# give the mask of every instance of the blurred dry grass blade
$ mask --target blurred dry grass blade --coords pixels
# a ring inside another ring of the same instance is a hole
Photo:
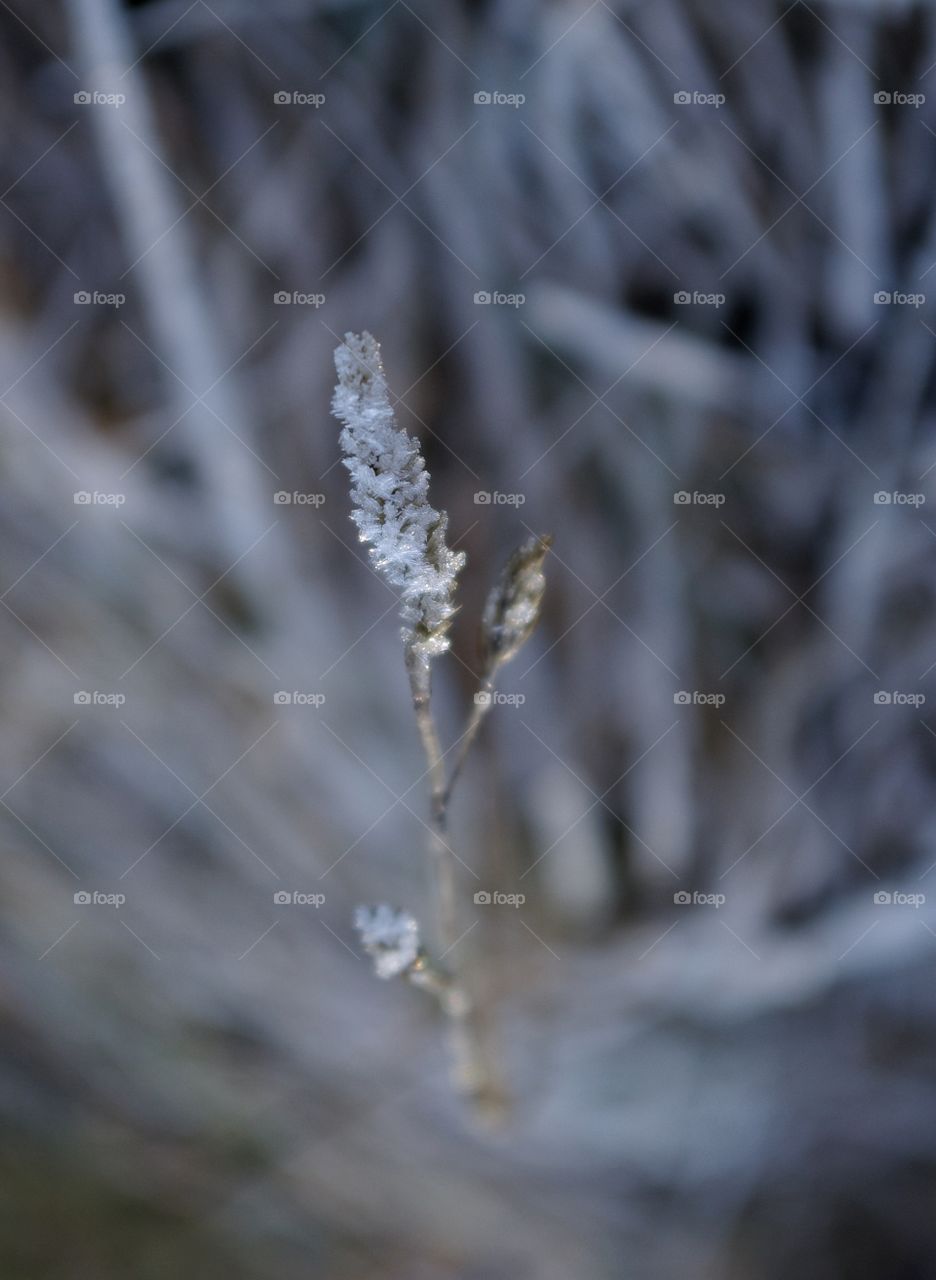
[[[23,1280],[345,1277],[349,1280],[619,1280],[622,1269],[648,1280],[926,1279],[933,1274],[934,805],[934,342],[936,19],[932,5],[749,0],[643,5],[228,3],[11,0],[0,8],[1,469],[0,984],[5,1189],[0,1274]],[[542,621],[503,674],[511,679],[452,808],[467,902],[455,958],[485,960],[478,1003],[498,1026],[514,1104],[509,1142],[467,1134],[426,994],[376,980],[349,923],[355,902],[399,902],[428,927],[435,904],[421,861],[426,760],[408,727],[396,596],[349,533],[345,476],[329,410],[335,344],[365,324],[384,338],[397,420],[428,460],[434,509],[451,513],[450,551],[470,557],[433,706],[442,744],[458,741],[460,711],[486,678],[474,642],[487,584],[521,536],[553,530]]]

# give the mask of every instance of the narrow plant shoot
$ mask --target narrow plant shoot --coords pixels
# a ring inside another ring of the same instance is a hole
[[[546,579],[542,567],[553,538],[545,534],[531,536],[516,549],[489,593],[482,613],[480,643],[482,663],[481,678],[467,726],[458,748],[447,786],[446,799],[450,798],[452,790],[479,730],[494,701],[495,681],[500,667],[511,660],[531,636],[540,619]]]
[[[351,479],[352,517],[362,541],[370,544],[370,561],[400,595],[404,654],[417,726],[426,758],[431,800],[428,849],[434,877],[437,906],[437,936],[444,967],[430,958],[414,916],[384,904],[356,909],[354,924],[380,978],[399,977],[432,993],[451,1021],[455,1085],[475,1102],[481,1115],[490,1121],[502,1114],[504,1099],[480,1032],[478,1011],[472,1004],[455,950],[466,932],[459,927],[455,857],[447,836],[448,807],[454,783],[491,701],[494,675],[528,639],[539,619],[545,583],[542,565],[552,539],[533,536],[515,552],[487,599],[481,623],[482,681],[459,745],[451,774],[448,778],[431,704],[431,660],[448,651],[457,580],[466,557],[447,546],[448,513],[433,509],[428,498],[429,477],[417,443],[396,425],[377,341],[367,332],[347,335],[334,355],[338,377],[332,408],[342,425],[340,440]]]

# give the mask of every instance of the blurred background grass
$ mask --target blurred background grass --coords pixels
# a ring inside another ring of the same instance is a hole
[[[75,0],[1,6],[0,262],[2,763],[2,1274],[21,1280],[167,1274],[568,1280],[928,1277],[933,1272],[933,915],[926,894],[934,862],[933,336],[928,290],[936,257],[932,5],[860,3],[416,3]],[[401,661],[395,603],[355,543],[330,403],[333,347],[350,327],[380,338],[401,425],[419,437],[456,545],[469,553],[453,652],[437,669],[436,694],[447,744],[456,738],[475,685],[477,616],[492,575],[531,529],[554,532],[545,620],[502,684],[521,703],[495,709],[454,806],[467,965],[476,967],[514,1105],[503,1135],[477,1135],[448,1089],[442,1027],[418,992],[374,980],[349,927],[354,902],[389,900],[428,920],[422,768]],[[475,906],[476,890],[525,894],[522,908]],[[322,907],[273,901],[282,892],[326,895]],[[121,893],[120,908],[74,898]]]

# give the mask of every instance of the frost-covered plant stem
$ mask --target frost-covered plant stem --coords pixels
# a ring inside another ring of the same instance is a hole
[[[466,559],[446,545],[448,514],[429,505],[427,472],[417,443],[396,426],[376,341],[367,334],[347,334],[335,357],[338,379],[332,410],[344,426],[340,438],[351,480],[352,516],[377,571],[400,592],[405,661],[417,726],[427,763],[430,792],[429,853],[437,907],[439,963],[434,963],[421,943],[416,918],[385,904],[357,910],[354,922],[381,978],[400,977],[433,993],[451,1021],[455,1085],[475,1102],[484,1118],[496,1118],[504,1102],[483,1043],[476,1009],[454,953],[460,941],[454,852],[448,843],[447,818],[453,787],[493,699],[495,675],[529,637],[538,619],[544,584],[541,566],[551,540],[534,536],[517,549],[489,595],[482,615],[482,678],[451,774],[448,778],[431,702],[431,660],[449,649],[448,629],[455,612],[456,578]]]
[[[450,1017],[455,1086],[485,1110],[493,1108],[498,1092],[479,1034],[472,1002],[463,984],[454,950],[460,938],[458,922],[455,870],[448,838],[448,803],[451,793],[431,704],[431,671],[416,645],[407,645],[406,662],[417,725],[426,759],[430,786],[430,815],[429,854],[433,874],[439,939],[448,974],[442,1006]]]
[[[430,811],[432,835],[431,850],[436,871],[435,879],[438,906],[440,942],[445,950],[453,946],[457,938],[454,872],[446,838],[448,793],[444,761],[431,704],[431,676],[428,663],[424,662],[415,646],[406,647],[406,664],[416,722],[427,763],[430,794]]]
[[[434,993],[451,1020],[457,1086],[486,1108],[494,1095],[471,1004],[453,955],[459,939],[454,856],[446,838],[448,789],[445,766],[431,705],[431,660],[449,649],[448,629],[455,611],[454,596],[456,577],[466,558],[446,546],[447,515],[429,505],[428,476],[417,443],[396,426],[376,340],[366,334],[347,334],[335,357],[338,379],[332,408],[343,425],[341,443],[351,477],[352,515],[362,541],[369,542],[372,564],[401,594],[405,660],[417,725],[426,759],[431,794],[429,849],[438,912],[438,940],[446,971],[431,965],[423,950],[416,959],[403,950],[398,974]],[[386,956],[400,954],[392,914],[378,917],[363,917],[373,951],[385,964],[385,974],[394,971]]]

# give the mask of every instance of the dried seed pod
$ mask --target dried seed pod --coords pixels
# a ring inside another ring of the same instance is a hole
[[[488,596],[482,615],[481,628],[481,645],[485,672],[488,676],[501,665],[513,658],[532,633],[540,617],[545,581],[541,566],[552,543],[552,535],[533,535],[514,552]]]

